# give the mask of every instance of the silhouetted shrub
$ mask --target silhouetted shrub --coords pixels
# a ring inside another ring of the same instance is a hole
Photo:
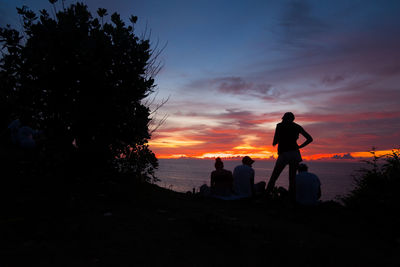
[[[348,196],[344,197],[343,200],[348,207],[372,211],[380,210],[384,211],[388,208],[400,208],[400,165],[399,150],[393,150],[392,154],[381,157],[376,156],[375,152],[372,150],[373,159],[365,162],[372,167],[359,170],[360,174],[355,177],[355,187]]]
[[[85,4],[76,3],[55,13],[55,17],[50,16],[46,10],[41,10],[39,16],[25,7],[17,9],[23,24],[23,31],[19,32],[9,26],[0,29],[0,39],[3,55],[0,61],[0,105],[2,113],[1,124],[5,127],[10,121],[21,116],[29,116],[32,120],[32,127],[44,131],[46,138],[44,145],[50,146],[47,151],[58,150],[69,151],[74,143],[76,156],[79,160],[82,168],[102,169],[106,167],[134,174],[138,178],[147,180],[154,179],[154,170],[157,166],[157,159],[148,146],[147,142],[150,137],[148,126],[151,120],[149,108],[143,104],[143,99],[153,92],[155,87],[154,78],[159,68],[155,61],[154,51],[151,47],[149,40],[137,37],[134,32],[134,26],[137,20],[135,16],[130,17],[131,26],[126,26],[117,13],[112,14],[109,22],[103,22],[107,12],[104,8],[98,10],[98,18],[93,17]],[[53,4],[57,1],[49,1]]]

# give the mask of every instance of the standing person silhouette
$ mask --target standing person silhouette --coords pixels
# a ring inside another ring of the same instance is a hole
[[[313,141],[312,137],[299,125],[294,123],[295,115],[291,112],[286,112],[282,118],[282,122],[277,124],[273,141],[273,146],[278,145],[278,158],[275,164],[275,166],[267,186],[266,193],[268,197],[270,195],[275,185],[275,183],[285,166],[289,164],[289,195],[292,201],[295,201],[296,194],[295,191],[295,178],[298,164],[302,161],[301,155],[299,149],[304,147]],[[297,143],[298,138],[301,133],[306,139],[304,143],[299,146]]]

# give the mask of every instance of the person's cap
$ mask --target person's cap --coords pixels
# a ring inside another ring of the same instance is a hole
[[[251,164],[255,162],[255,161],[250,158],[249,156],[246,156],[242,159],[242,163],[245,164]]]

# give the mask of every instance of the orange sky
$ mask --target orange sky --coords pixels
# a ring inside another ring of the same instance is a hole
[[[178,158],[182,157],[205,158],[221,157],[225,158],[234,157],[242,157],[246,155],[256,158],[268,159],[277,157],[276,147],[271,146],[276,124],[281,120],[282,113],[276,112],[258,114],[247,111],[232,109],[228,109],[224,111],[217,111],[203,109],[207,111],[196,113],[174,113],[172,117],[154,133],[149,143],[152,150],[158,158]],[[398,119],[400,112],[368,112],[364,111],[347,115],[303,113],[296,114],[295,122],[301,125],[307,132],[311,134],[314,140],[311,144],[301,150],[303,158],[308,160],[338,158],[344,159],[366,157],[372,156],[369,152],[374,145],[379,156],[390,153],[392,149],[397,148],[396,140],[400,140],[400,132],[396,130],[399,126],[391,122]],[[305,139],[301,135],[297,143],[301,144]]]
[[[156,131],[149,143],[152,150],[159,158],[178,158],[182,157],[205,158],[221,157],[225,158],[234,157],[242,157],[246,155],[256,158],[268,159],[277,157],[276,147],[271,146],[276,123],[280,121],[281,113],[274,113],[257,115],[242,111],[228,110],[222,113],[186,114],[173,114],[179,118],[174,118],[165,124]],[[396,146],[395,141],[399,135],[398,131],[391,132],[390,124],[383,124],[379,122],[390,121],[392,117],[398,118],[399,114],[382,112],[368,113],[363,112],[346,116],[314,114],[298,114],[295,121],[313,136],[314,140],[311,144],[301,150],[303,158],[308,160],[336,158],[350,159],[349,158],[371,157],[370,151],[374,145],[378,155],[389,154]],[[369,121],[381,126],[381,128],[370,127]],[[301,135],[297,143],[301,143],[305,140]]]
[[[158,158],[179,158],[183,157],[204,158],[213,158],[218,157],[225,158],[249,156],[253,158],[266,159],[271,159],[277,157],[276,147],[270,146],[254,146],[244,143],[236,146],[232,144],[230,149],[224,150],[219,149],[208,146],[204,141],[195,140],[184,136],[182,139],[164,138],[155,139],[149,143],[151,148]],[[349,155],[354,158],[366,158],[371,157],[370,151],[350,151],[339,153],[313,153],[312,142],[310,145],[302,150],[303,159],[309,160],[332,159],[336,156],[337,158],[349,159]],[[376,155],[381,156],[392,153],[392,150],[376,150]]]

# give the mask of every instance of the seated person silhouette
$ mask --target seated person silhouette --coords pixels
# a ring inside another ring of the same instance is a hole
[[[315,174],[308,172],[308,166],[305,164],[300,164],[298,167],[298,173],[296,176],[296,202],[301,205],[306,206],[313,206],[317,205],[319,200],[321,196],[321,184],[319,178]]]
[[[242,160],[242,165],[235,167],[233,174],[234,186],[234,190],[235,194],[241,198],[249,198],[253,196],[254,194],[254,180],[255,172],[253,168],[252,169],[252,165],[255,161],[250,158],[249,156],[245,156]]]
[[[21,127],[21,123],[19,119],[14,119],[8,126],[9,133],[10,135],[10,139],[13,145],[18,145],[19,141],[18,140],[18,131]]]
[[[211,181],[210,185],[211,189],[211,193],[212,195],[223,196],[229,196],[232,194],[232,190],[233,182],[232,172],[224,169],[224,165],[221,159],[218,157],[215,162],[215,168],[216,170],[211,173]]]
[[[10,123],[11,124],[7,127],[10,131],[11,139],[12,143],[23,149],[33,149],[37,147],[37,144],[35,139],[40,133],[39,131],[35,130],[30,127],[32,118],[26,115],[21,117],[21,119],[17,119]]]
[[[302,161],[300,149],[304,147],[313,141],[312,137],[298,124],[294,123],[295,117],[293,113],[287,111],[282,118],[282,122],[277,124],[273,141],[273,146],[278,145],[278,155],[279,155],[267,186],[267,197],[271,194],[276,182],[276,181],[286,165],[289,165],[289,197],[293,203],[295,200],[295,178],[298,164]],[[299,137],[299,134],[303,135],[307,139],[300,145],[296,144]]]

